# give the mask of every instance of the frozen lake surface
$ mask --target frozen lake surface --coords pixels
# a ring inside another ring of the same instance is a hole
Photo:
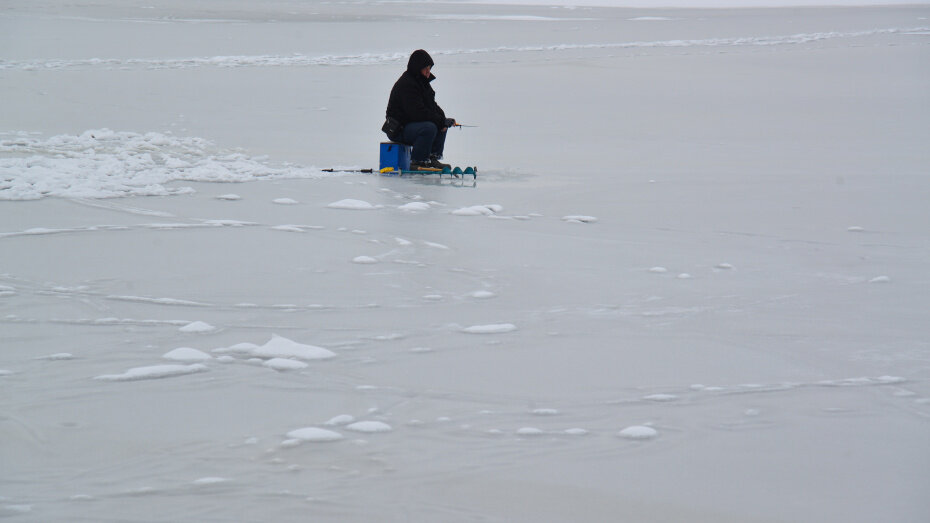
[[[12,0],[0,15],[0,516],[14,521],[461,521],[824,522],[924,521],[930,518],[930,274],[930,126],[930,6],[751,9],[628,9],[511,3],[301,2],[100,2],[86,6]],[[417,47],[434,55],[437,98],[448,114],[478,127],[449,131],[447,161],[479,167],[478,180],[322,172],[377,167],[379,131],[389,89]]]

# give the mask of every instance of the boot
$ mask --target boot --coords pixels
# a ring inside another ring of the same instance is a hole
[[[431,163],[428,161],[411,161],[410,166],[410,170],[413,171],[428,170],[432,169]]]
[[[451,165],[440,162],[439,157],[434,155],[430,157],[429,162],[429,166],[434,169],[441,169],[439,170],[451,169]]]

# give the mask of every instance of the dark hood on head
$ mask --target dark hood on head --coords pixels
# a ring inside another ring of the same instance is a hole
[[[425,67],[435,65],[429,54],[424,49],[418,49],[412,53],[408,61],[407,72],[418,73]]]

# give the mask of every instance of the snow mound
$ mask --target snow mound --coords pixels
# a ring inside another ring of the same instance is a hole
[[[184,326],[179,329],[180,332],[189,333],[202,333],[211,332],[217,329],[215,327],[207,323],[200,321],[195,321]]]
[[[162,357],[165,359],[182,362],[199,362],[208,360],[213,358],[209,354],[193,348],[181,347],[165,353]]]
[[[544,435],[546,432],[538,428],[532,427],[524,427],[517,430],[515,434],[522,436],[535,436]]]
[[[668,272],[668,269],[664,267],[658,266],[657,266],[650,268],[649,271],[650,272],[658,274],[663,274]]]
[[[193,481],[192,484],[199,486],[216,485],[226,483],[230,481],[229,479],[220,477],[203,477]]]
[[[890,283],[891,279],[889,276],[881,275],[883,276],[878,276],[873,278],[869,280],[869,283]]]
[[[280,225],[276,226],[269,227],[273,230],[288,232],[302,233],[306,232],[302,227],[295,225]]]
[[[304,360],[311,360],[333,358],[336,354],[324,348],[317,346],[302,344],[274,334],[271,339],[263,346],[252,349],[250,352],[251,356],[262,358],[288,358]]]
[[[405,204],[398,207],[399,210],[407,211],[412,212],[425,211],[430,209],[430,204],[423,202],[412,202]]]
[[[513,324],[505,323],[502,324],[475,325],[462,329],[462,332],[472,334],[495,334],[512,332],[518,328]]]
[[[354,199],[344,199],[328,204],[327,208],[349,210],[372,210],[377,208],[368,202]]]
[[[243,198],[239,195],[230,193],[232,194],[225,194],[216,196],[215,198],[220,200],[231,201],[237,201],[242,199]]]
[[[170,365],[161,365],[140,367],[132,368],[121,374],[103,375],[95,377],[94,380],[109,381],[132,381],[165,378],[203,372],[209,370],[204,364],[178,365],[168,364]]]
[[[650,427],[644,426],[630,426],[620,431],[619,436],[627,439],[642,440],[655,438],[658,434],[656,430]]]
[[[279,371],[296,370],[307,368],[308,364],[302,361],[286,358],[273,358],[262,363],[263,366]]]
[[[557,409],[545,408],[538,408],[533,410],[532,409],[532,414],[540,416],[552,416],[557,415],[560,413]]]
[[[503,207],[496,204],[488,204],[486,205],[479,205],[460,208],[450,212],[452,214],[458,216],[488,216],[493,215],[502,211]]]
[[[171,186],[171,182],[182,181],[215,182],[241,182],[266,179],[301,178],[322,178],[334,175],[312,168],[272,164],[264,157],[253,157],[234,150],[225,150],[202,138],[180,137],[159,133],[118,132],[107,129],[87,130],[79,135],[60,135],[49,137],[20,136],[12,140],[0,140],[0,171],[10,174],[0,188],[0,200],[32,200],[52,196],[68,198],[107,198],[133,196],[161,196],[194,193],[193,187]]]
[[[346,425],[355,422],[355,418],[353,416],[346,414],[338,415],[325,422],[324,425],[331,426],[337,426]]]
[[[298,201],[291,198],[279,198],[272,200],[273,203],[281,205],[294,205],[299,203]]]
[[[378,421],[363,421],[350,424],[345,427],[348,430],[366,433],[380,433],[389,432],[393,430],[391,426],[385,423]]]
[[[474,291],[469,295],[474,298],[483,299],[492,298],[496,296],[496,294],[490,291],[480,290],[482,291]]]
[[[353,258],[352,262],[358,264],[375,264],[379,262],[376,258],[368,256],[358,256]]]
[[[326,442],[337,441],[343,439],[343,435],[337,432],[314,427],[306,427],[288,432],[286,437],[293,439],[314,442]]]

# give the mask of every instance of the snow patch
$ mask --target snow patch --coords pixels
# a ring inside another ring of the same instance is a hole
[[[380,433],[389,432],[393,430],[391,426],[385,423],[378,421],[361,421],[359,422],[352,423],[344,427],[349,430],[366,433]]]
[[[495,334],[512,332],[518,328],[513,324],[505,323],[503,324],[498,324],[476,325],[464,328],[461,332],[472,334]]]
[[[194,480],[192,483],[193,485],[202,486],[216,485],[226,483],[230,481],[229,479],[220,477],[204,477]]]
[[[426,211],[430,209],[430,204],[423,202],[412,202],[399,206],[398,209],[404,211],[413,212]]]
[[[47,138],[24,136],[11,140],[0,140],[0,171],[6,174],[0,184],[0,200],[32,200],[52,196],[68,198],[107,198],[133,196],[159,196],[195,193],[192,187],[171,187],[170,183],[179,181],[216,182],[240,182],[265,179],[302,178],[322,178],[332,176],[317,169],[288,165],[275,165],[260,157],[253,157],[234,150],[225,150],[202,138],[173,136],[159,133],[118,132],[107,129],[87,130],[79,135],[58,135]]]
[[[658,402],[667,402],[676,401],[678,398],[678,396],[671,394],[651,394],[653,395],[648,395],[641,398],[644,400]]]
[[[165,353],[162,357],[169,360],[184,362],[199,362],[208,360],[213,358],[209,354],[193,348],[181,347]]]
[[[184,326],[179,329],[180,332],[189,333],[202,333],[211,332],[217,329],[215,327],[207,323],[200,321],[195,321]]]
[[[209,370],[205,365],[201,364],[181,365],[170,365],[161,365],[140,367],[132,368],[121,374],[102,375],[94,378],[95,380],[108,381],[131,381],[166,378],[202,372]]]
[[[265,345],[250,350],[250,354],[255,357],[264,358],[288,358],[304,360],[328,359],[336,356],[336,354],[324,348],[311,345],[302,344],[274,334],[271,339]]]
[[[331,426],[341,426],[356,422],[353,416],[346,414],[341,414],[343,415],[338,415],[325,422],[324,425]]]
[[[74,356],[70,353],[55,353],[37,359],[52,361],[58,361],[69,360],[74,359]]]
[[[460,208],[450,212],[452,214],[458,216],[490,216],[500,212],[504,209],[502,206],[495,204],[489,204],[485,205],[478,205]]]
[[[564,221],[572,223],[594,223],[598,221],[598,218],[592,216],[580,215],[568,215],[561,218]]]
[[[277,371],[300,370],[308,367],[308,364],[302,361],[285,358],[273,358],[262,363],[262,365]]]
[[[620,431],[618,435],[623,438],[637,440],[643,440],[655,438],[658,434],[656,430],[650,427],[644,426],[630,426]]]
[[[349,210],[372,210],[377,208],[367,201],[352,199],[344,199],[328,204],[327,208]]]
[[[326,442],[337,441],[343,439],[343,435],[334,431],[313,427],[306,427],[288,432],[286,437],[296,440],[314,442]]]

